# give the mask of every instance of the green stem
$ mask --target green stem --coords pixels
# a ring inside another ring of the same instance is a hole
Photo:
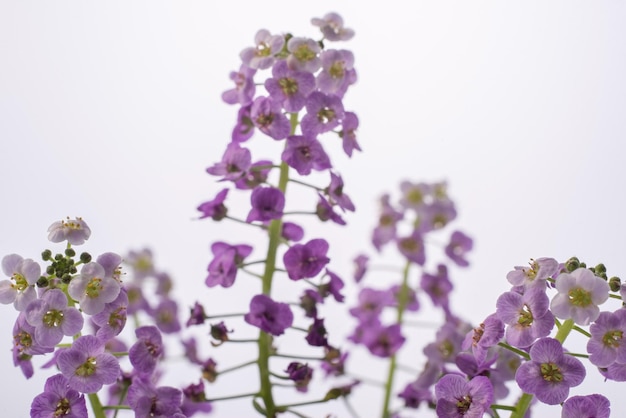
[[[573,328],[574,327],[574,323],[573,319],[567,319],[567,320],[563,322],[559,328],[555,337],[562,345]]]
[[[276,416],[277,411],[272,392],[272,384],[270,379],[269,360],[273,350],[272,345],[272,336],[260,330],[258,341],[258,365],[260,381],[260,390],[259,394],[264,403],[266,416],[272,418]],[[281,241],[282,219],[276,219],[271,222],[268,228],[269,241],[266,259],[265,269],[262,280],[262,294],[269,296],[271,293],[273,275],[276,269],[276,256],[278,247]],[[289,175],[289,167],[284,161],[280,165],[280,172],[278,188],[285,196]],[[292,113],[290,118],[291,128],[290,134],[294,135],[298,122],[298,113]]]
[[[92,409],[94,413],[94,418],[106,418],[103,407],[98,397],[97,393],[90,393],[92,394],[88,394],[88,398],[92,407]]]
[[[222,375],[226,373],[240,369],[253,364],[257,363],[257,360],[253,360],[245,363],[228,368],[225,369],[218,372],[218,375]]]
[[[398,295],[397,323],[401,326],[405,309],[409,299],[409,294],[408,279],[411,262],[407,261],[403,271],[403,277],[401,286]],[[385,386],[385,390],[382,414],[382,418],[388,418],[390,415],[389,409],[394,377],[397,365],[397,358],[395,352],[391,357],[388,372],[388,374]]]

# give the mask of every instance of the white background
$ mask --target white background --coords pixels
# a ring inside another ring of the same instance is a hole
[[[476,239],[470,270],[453,272],[457,287],[453,302],[466,319],[476,323],[494,310],[496,297],[508,288],[505,273],[532,257],[551,256],[561,260],[576,255],[592,264],[604,261],[611,275],[626,275],[624,256],[624,144],[626,100],[626,6],[618,1],[492,2],[356,2],[320,0],[312,3],[239,1],[235,2],[43,2],[3,0],[0,4],[0,181],[2,196],[0,253],[36,258],[47,244],[47,225],[66,216],[83,216],[94,231],[86,249],[94,253],[152,246],[158,265],[173,275],[184,308],[198,298],[219,310],[258,289],[211,291],[203,285],[210,243],[217,239],[263,244],[259,234],[237,226],[194,221],[197,206],[222,188],[203,170],[220,159],[230,134],[236,109],[220,102],[221,92],[232,87],[227,73],[239,67],[238,51],[252,44],[257,28],[317,37],[309,19],[337,10],[358,35],[343,47],[354,51],[359,80],[346,96],[346,107],[360,115],[359,141],[364,151],[348,160],[337,147],[328,151],[358,209],[346,229],[324,224],[306,236],[325,236],[331,241],[331,267],[348,280],[353,256],[364,249],[376,217],[376,197],[386,190],[396,191],[399,181],[447,181],[460,213],[458,223]],[[26,417],[32,397],[42,390],[45,372],[28,382],[12,366],[10,351],[14,310],[6,305],[0,323],[1,397],[4,416]],[[608,393],[615,411],[626,410],[621,384],[603,382],[590,367],[591,383],[572,390],[572,394]],[[217,404],[218,417],[242,416],[250,409],[248,401]],[[380,407],[380,394],[356,397],[355,405],[365,418]],[[347,416],[339,402],[313,410],[316,417],[329,413]],[[350,333],[351,322],[328,310],[338,332]],[[170,384],[186,384],[197,377],[172,377]],[[355,366],[374,377],[380,369],[360,364]],[[422,365],[421,351],[410,353],[417,369]],[[275,157],[277,148],[271,144],[260,155]],[[235,389],[219,385],[216,394],[234,393]],[[545,415],[559,416],[559,406],[546,409]],[[379,283],[391,283],[397,275],[382,276]],[[225,350],[209,352],[218,360]],[[253,141],[272,141],[258,136]]]

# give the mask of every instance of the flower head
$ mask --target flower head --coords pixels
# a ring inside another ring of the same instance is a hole
[[[344,27],[344,23],[342,17],[338,14],[334,12],[331,12],[324,15],[323,18],[314,18],[310,21],[314,26],[318,26],[325,38],[330,41],[346,41],[350,39],[354,36],[354,30]]]
[[[286,328],[290,327],[293,322],[293,314],[288,304],[273,301],[270,297],[260,294],[253,297],[250,303],[250,312],[244,316],[245,321],[251,325],[258,327],[263,331],[276,336],[283,334]]]
[[[79,302],[81,310],[88,315],[94,315],[101,312],[104,308],[106,304],[115,300],[120,292],[121,286],[119,282],[111,276],[107,276],[106,272],[103,266],[96,262],[89,262],[83,266],[79,276],[72,279],[68,287],[68,292],[71,297]]]
[[[73,389],[70,389],[67,378],[61,374],[57,374],[47,379],[44,388],[44,392],[36,396],[32,401],[30,413],[31,418],[54,418],[58,417],[69,418],[87,418],[88,416],[84,395]]]
[[[280,189],[272,187],[260,187],[255,189],[254,189],[251,195],[251,202],[252,208],[248,214],[246,222],[260,221],[263,222],[270,221],[274,219],[278,219],[282,216],[285,203],[285,198]]]
[[[447,374],[440,379],[435,386],[436,408],[437,416],[443,418],[480,418],[490,408],[493,398],[493,386],[487,377],[481,376],[476,376],[468,382],[464,377],[454,374]]]
[[[54,222],[48,229],[49,234],[48,239],[52,242],[58,243],[59,242],[66,241],[72,245],[79,245],[84,243],[91,235],[91,231],[89,227],[82,218],[78,217],[72,220],[68,217],[64,220]]]
[[[322,271],[322,270],[330,260],[326,255],[329,247],[328,243],[323,239],[314,239],[304,244],[295,244],[286,251],[283,257],[283,261],[289,277],[292,280],[299,280],[305,278],[312,278]]]
[[[253,69],[266,69],[272,66],[275,60],[274,56],[282,50],[285,42],[284,37],[280,35],[272,35],[267,29],[260,29],[255,36],[255,46],[246,48],[240,53],[240,56],[244,65]]]
[[[598,305],[604,303],[609,297],[609,286],[606,280],[596,276],[589,270],[585,268],[579,268],[570,273],[562,273],[555,279],[555,287],[559,293],[552,299],[550,306],[553,314],[557,317],[563,319],[568,319],[572,318],[574,322],[580,325],[587,325],[596,320],[600,313]]]
[[[571,397],[564,402],[561,414],[562,418],[610,418],[610,402],[605,396],[598,394],[593,394],[586,396],[575,396]]]
[[[13,303],[16,310],[23,311],[29,304],[37,298],[37,293],[34,287],[40,276],[41,268],[38,263],[30,259],[24,259],[17,254],[10,254],[2,258],[2,269],[4,274],[11,279],[0,281],[0,303],[5,304]]]
[[[71,336],[76,334],[82,329],[84,321],[82,315],[76,308],[68,306],[67,298],[64,292],[59,289],[50,289],[43,293],[42,297],[30,303],[25,311],[27,322],[35,327],[35,338],[41,344],[47,347],[52,347],[59,343],[65,336]]]

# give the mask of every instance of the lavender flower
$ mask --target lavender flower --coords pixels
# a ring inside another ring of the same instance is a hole
[[[435,386],[436,408],[437,416],[441,418],[480,418],[490,408],[493,398],[493,388],[491,383],[487,377],[481,376],[476,376],[468,382],[465,378],[459,375],[449,374],[442,377]]]
[[[419,265],[424,265],[425,261],[425,248],[423,239],[421,234],[416,228],[411,235],[404,237],[398,238],[397,243],[398,248],[401,254],[402,254],[409,260]]]
[[[56,243],[66,241],[72,245],[81,245],[90,237],[91,231],[89,227],[82,218],[78,217],[72,220],[68,217],[64,220],[54,222],[48,229],[49,234],[48,239],[52,242]]]
[[[626,309],[620,309],[613,313],[609,312],[601,312],[595,322],[591,324],[590,329],[591,337],[587,344],[587,350],[590,354],[589,361],[598,367],[607,367],[615,362],[626,364],[626,344],[624,344],[624,335],[626,332]]]
[[[305,105],[307,112],[302,119],[301,124],[301,128],[304,135],[310,135],[314,136],[321,133],[327,132],[338,126],[344,115],[344,108],[340,97],[333,95],[327,95],[319,91],[315,91],[308,96]]]
[[[128,295],[126,289],[122,288],[118,296],[113,302],[107,303],[102,311],[92,317],[92,321],[99,327],[96,333],[97,337],[105,341],[109,340],[114,337],[120,334],[125,326],[127,317],[127,309],[129,302]]]
[[[204,383],[201,379],[198,384],[191,384],[183,389],[183,398],[181,408],[181,412],[188,418],[198,413],[208,413],[212,411],[212,404],[208,402],[205,393],[205,388]]]
[[[255,126],[252,120],[251,112],[252,104],[245,105],[247,106],[242,106],[238,111],[236,123],[232,131],[231,138],[233,142],[245,142],[253,136]]]
[[[555,259],[542,257],[537,259],[531,259],[530,263],[530,268],[527,267],[515,266],[514,270],[507,274],[507,279],[512,285],[517,286],[523,285],[526,286],[536,282],[543,284],[545,279],[557,273],[558,269],[558,263]]]
[[[227,208],[223,203],[228,193],[229,189],[222,189],[216,196],[213,200],[208,201],[201,204],[197,208],[198,211],[202,212],[202,216],[199,218],[202,219],[209,217],[216,221],[222,220],[227,214]]]
[[[253,78],[256,72],[256,70],[247,66],[242,65],[237,73],[234,71],[230,73],[230,79],[235,83],[235,87],[233,89],[226,91],[222,94],[222,100],[229,104],[238,104],[245,106],[251,103],[255,93],[256,87]]]
[[[308,392],[308,385],[313,375],[313,369],[308,366],[308,364],[304,364],[297,362],[291,362],[288,366],[285,372],[288,373],[288,378],[294,382],[298,391],[304,393]]]
[[[525,392],[536,396],[539,401],[552,405],[562,403],[568,396],[570,387],[578,386],[583,380],[586,374],[586,370],[583,364],[577,358],[565,355],[562,345],[558,340],[546,337],[538,340],[530,349],[530,360],[520,365],[516,373],[515,379],[520,388]]]
[[[609,297],[609,286],[606,280],[596,276],[589,270],[585,268],[579,268],[570,273],[563,273],[558,276],[555,281],[555,287],[559,293],[551,300],[551,309],[553,314],[557,317],[563,319],[568,319],[572,318],[576,324],[583,325],[587,325],[596,320],[600,313],[598,305],[604,303]]]
[[[383,245],[391,241],[396,238],[396,228],[398,221],[403,218],[403,214],[395,210],[389,201],[389,195],[386,194],[381,197],[380,202],[382,209],[379,218],[378,226],[374,229],[372,237],[372,242],[375,248],[379,251],[381,250]]]
[[[329,247],[328,243],[323,239],[314,239],[304,244],[295,244],[286,251],[283,257],[283,261],[289,277],[292,280],[299,280],[305,278],[311,278],[316,276],[330,260],[326,255]]]
[[[610,402],[605,396],[598,394],[593,394],[586,396],[575,396],[571,397],[564,402],[561,414],[562,418],[610,418]]]
[[[309,175],[312,170],[321,171],[331,168],[330,160],[319,141],[315,137],[311,136],[292,135],[288,137],[286,146],[281,156],[282,160],[297,171],[301,175]]]
[[[494,346],[500,341],[504,334],[504,324],[495,314],[491,314],[482,323],[467,334],[462,344],[462,349],[466,350],[471,349],[474,356],[479,364],[484,361],[486,357],[488,349]]]
[[[158,328],[154,326],[142,326],[135,330],[137,340],[129,350],[129,359],[134,368],[139,374],[148,376],[153,373],[159,360],[164,356],[164,349],[161,334]]]
[[[251,197],[251,203],[252,207],[245,221],[250,223],[254,221],[259,221],[263,222],[270,221],[274,219],[280,219],[282,216],[285,203],[285,198],[283,194],[279,189],[272,187],[261,187],[253,190]]]
[[[205,280],[205,284],[209,287],[213,287],[218,285],[227,288],[234,284],[239,266],[246,257],[250,255],[252,251],[252,247],[244,244],[236,245],[230,245],[224,242],[215,242],[211,247],[214,257],[207,269],[209,274]]]
[[[356,130],[359,126],[359,122],[358,118],[356,114],[352,112],[345,112],[344,117],[342,120],[342,128],[339,134],[342,140],[342,147],[345,153],[350,157],[351,157],[354,150],[362,151],[357,141]]]
[[[304,71],[311,73],[315,73],[321,66],[321,60],[319,56],[321,49],[319,44],[314,40],[309,38],[293,37],[287,43],[287,49],[290,53],[287,59],[288,67],[293,70]]]
[[[364,288],[360,290],[358,297],[358,305],[355,307],[350,309],[349,313],[363,323],[367,323],[374,319],[378,318],[384,307],[393,306],[395,302],[393,293],[388,290],[379,290],[368,288]]]
[[[333,203],[336,203],[343,210],[354,211],[355,207],[348,195],[343,193],[344,184],[341,176],[330,172],[331,178],[330,184],[326,190]]]
[[[243,147],[237,142],[232,142],[228,144],[221,161],[206,169],[207,173],[216,176],[222,176],[222,181],[235,181],[243,177],[251,164],[251,154],[249,150]]]
[[[324,325],[324,319],[314,318],[314,321],[309,327],[307,335],[305,338],[309,345],[319,347],[328,345],[327,335],[327,331]]]
[[[134,413],[136,418],[146,418],[157,417],[161,418],[170,417],[183,416],[180,409],[182,401],[182,392],[178,389],[166,386],[160,387],[156,387],[151,383],[141,378],[135,378],[128,389],[128,396],[127,401]]]
[[[75,340],[71,347],[60,352],[57,358],[57,364],[61,372],[68,380],[68,384],[69,388],[85,393],[93,393],[97,392],[106,384],[111,384],[115,382],[120,373],[120,366],[118,361],[113,355],[104,352],[104,343],[94,336],[88,335],[84,335]]]
[[[368,256],[364,254],[359,254],[353,261],[355,265],[355,271],[353,277],[356,283],[359,283],[363,278],[367,271],[368,264],[369,260]]]
[[[271,35],[271,33],[264,29],[260,29],[255,36],[255,47],[250,47],[243,50],[240,54],[243,64],[253,69],[266,69],[272,66],[275,60],[274,55],[280,52],[284,45],[285,41],[283,36],[279,35]]]
[[[339,97],[343,97],[350,84],[356,83],[356,73],[353,68],[354,58],[352,52],[345,50],[327,50],[321,53],[322,66],[322,70],[318,75],[316,79],[316,84],[320,91],[326,94],[333,94]]]
[[[68,286],[68,291],[69,295],[80,303],[81,310],[88,315],[94,315],[100,312],[104,309],[106,303],[110,303],[116,299],[121,289],[120,283],[112,277],[107,277],[105,269],[101,265],[96,262],[89,262],[81,268],[80,276],[73,278]]]
[[[178,316],[178,306],[175,300],[171,299],[168,297],[161,300],[151,313],[155,320],[155,324],[161,332],[168,334],[172,334],[181,330],[181,325]]]
[[[25,312],[28,323],[35,327],[35,339],[42,345],[48,347],[53,347],[61,341],[64,336],[71,336],[76,334],[82,329],[84,321],[80,312],[75,307],[69,307],[66,295],[59,289],[51,289],[43,293],[42,297],[30,303],[24,312]]]
[[[446,266],[440,263],[437,267],[437,274],[432,274],[424,272],[422,275],[420,282],[420,286],[429,296],[434,306],[441,306],[444,310],[448,309],[449,299],[448,297],[453,288],[453,286],[448,276],[448,270]]]
[[[284,303],[274,302],[270,297],[260,294],[253,297],[250,303],[250,312],[244,316],[245,321],[251,325],[255,326],[267,333],[277,336],[283,334],[286,328],[290,327],[293,322],[293,315],[289,306]]]
[[[314,26],[318,26],[325,38],[330,41],[346,41],[350,39],[354,36],[354,30],[344,27],[343,19],[339,14],[332,12],[325,14],[323,18],[314,18],[310,21]]]
[[[265,81],[265,86],[272,99],[282,104],[285,111],[290,112],[299,112],[304,106],[306,98],[315,88],[315,78],[310,72],[289,70],[286,60],[281,60],[276,63],[272,69],[273,78],[270,78]]]
[[[262,132],[267,135],[276,140],[281,140],[285,138],[289,135],[291,128],[290,123],[286,116],[282,113],[281,103],[266,97],[257,97],[252,104],[250,117],[255,126]]]
[[[456,231],[451,234],[450,241],[445,248],[445,254],[454,262],[459,266],[463,267],[467,267],[469,263],[465,257],[468,252],[473,248],[473,243],[472,239],[460,231]]]
[[[69,388],[68,379],[61,374],[57,374],[48,378],[44,386],[44,392],[36,396],[31,404],[30,415],[31,418],[55,418],[59,417],[70,418],[88,418],[88,415],[84,396],[77,391]]]
[[[30,259],[24,259],[17,254],[10,254],[2,258],[2,269],[4,274],[10,277],[10,280],[0,280],[0,303],[5,304],[13,303],[16,310],[23,311],[29,304],[37,298],[37,294],[34,286],[40,277],[41,269],[38,263]]]
[[[402,346],[406,339],[401,333],[401,326],[398,324],[394,324],[387,326],[383,326],[377,322],[373,322],[367,326],[364,326],[362,338],[362,342],[369,350],[372,354],[378,357],[387,358],[395,354]]]

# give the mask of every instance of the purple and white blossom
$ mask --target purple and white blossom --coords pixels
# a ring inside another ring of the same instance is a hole
[[[589,359],[591,363],[598,367],[607,367],[615,362],[626,364],[626,342],[624,339],[626,332],[626,309],[620,309],[612,313],[610,312],[601,312],[598,317],[591,325],[589,329],[591,336],[587,344],[587,350],[590,355]]]
[[[37,293],[34,286],[40,278],[41,268],[38,263],[30,259],[23,259],[19,254],[11,254],[3,257],[2,262],[2,269],[4,274],[11,279],[0,281],[0,303],[5,304],[13,303],[16,310],[23,311],[29,304],[37,298]]]
[[[605,396],[598,394],[593,394],[586,396],[575,396],[571,397],[564,402],[561,412],[561,418],[609,418],[611,410],[609,401]]]
[[[599,305],[603,304],[609,297],[609,286],[606,280],[594,275],[594,273],[585,268],[579,268],[570,273],[562,273],[555,279],[555,287],[558,292],[551,301],[550,307],[552,312],[557,318],[566,319],[573,319],[576,324],[581,325],[587,325],[596,320],[600,314]]]
[[[267,29],[260,29],[255,36],[255,46],[244,49],[240,54],[243,64],[253,69],[266,69],[272,66],[275,60],[274,56],[282,50],[285,42],[284,37],[280,35],[272,35]]]
[[[210,287],[219,285],[226,288],[232,286],[234,283],[239,266],[243,261],[247,257],[251,254],[252,250],[251,246],[243,244],[237,245],[231,245],[221,241],[213,243],[211,247],[214,257],[208,266],[208,275],[205,280],[205,284]]]
[[[56,221],[47,229],[49,233],[48,238],[51,242],[57,243],[65,241],[72,245],[81,245],[90,237],[91,231],[88,225],[82,218],[78,217],[72,220],[68,216],[66,220]]]
[[[68,301],[64,292],[59,289],[50,289],[43,293],[40,299],[35,300],[29,304],[25,311],[26,319],[30,325],[35,326],[35,337],[38,342],[44,346],[49,347],[53,347],[61,341],[64,336],[71,336],[76,334],[83,328],[84,320],[80,312],[75,308],[68,305]]]
[[[135,330],[137,341],[129,348],[129,360],[135,369],[140,375],[149,376],[155,371],[157,363],[164,357],[164,348],[161,333],[156,326],[149,325],[140,327]]]
[[[327,242],[323,239],[313,239],[304,244],[295,244],[286,251],[283,257],[283,261],[289,277],[292,280],[299,280],[305,278],[310,278],[314,277],[321,272],[324,267],[329,263],[330,259],[326,256],[329,246]]]
[[[282,160],[297,171],[301,175],[306,175],[310,174],[312,170],[321,171],[331,168],[331,162],[321,143],[313,136],[301,135],[292,135],[287,138],[286,146],[281,156]]]
[[[321,49],[319,44],[314,39],[299,37],[292,37],[287,43],[287,49],[290,53],[287,59],[287,64],[290,69],[300,71],[305,71],[311,73],[315,73],[321,66],[321,60],[319,56]]]
[[[255,126],[262,132],[267,135],[276,140],[281,140],[285,138],[290,134],[291,128],[290,122],[282,112],[281,102],[270,97],[257,97],[252,104],[250,112],[250,117]]]
[[[298,112],[305,106],[306,97],[315,89],[315,78],[310,72],[293,70],[289,69],[286,60],[280,60],[273,66],[272,71],[273,77],[265,80],[265,86],[272,100],[281,103],[284,110],[288,112]]]
[[[89,262],[82,267],[80,275],[72,279],[68,287],[68,292],[71,297],[79,302],[81,310],[88,315],[94,315],[102,311],[107,303],[114,301],[120,292],[121,286],[119,282],[115,278],[106,275],[106,272],[103,266],[96,262]]]
[[[31,418],[55,418],[59,417],[68,418],[88,418],[87,408],[84,395],[69,387],[68,379],[61,374],[57,374],[47,379],[45,384],[43,393],[36,396],[31,404],[30,415]]]
[[[481,376],[477,376],[468,381],[462,376],[454,374],[447,374],[440,379],[435,386],[436,408],[437,416],[441,418],[480,418],[490,408],[493,398],[493,388],[491,383],[487,377]]]
[[[331,12],[324,15],[323,18],[313,18],[311,21],[312,24],[319,27],[325,38],[330,41],[346,41],[350,39],[354,36],[354,30],[344,27],[343,18],[338,14],[334,12]]]
[[[256,89],[255,83],[253,78],[257,70],[246,65],[242,65],[237,73],[234,71],[230,73],[230,79],[235,83],[235,87],[233,89],[225,91],[222,95],[222,100],[229,104],[238,104],[245,106],[252,102]]]
[[[304,135],[310,135],[314,136],[321,133],[327,132],[337,127],[344,116],[344,108],[340,97],[333,95],[327,95],[319,91],[315,91],[308,96],[305,104],[306,112],[301,121],[301,128]]]
[[[293,314],[288,304],[273,301],[270,297],[260,294],[253,297],[250,303],[250,311],[244,316],[244,320],[249,324],[258,327],[263,331],[276,336],[283,334],[286,328],[290,327],[293,322]]]

